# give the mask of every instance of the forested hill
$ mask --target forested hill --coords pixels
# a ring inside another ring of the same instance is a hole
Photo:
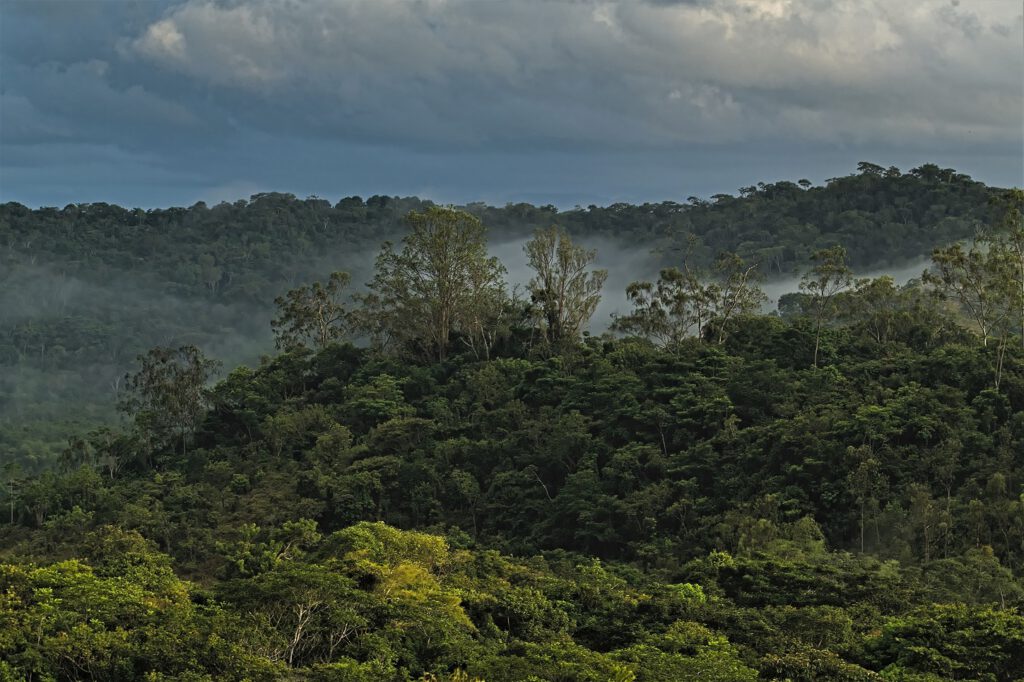
[[[227,364],[250,363],[271,347],[268,325],[275,297],[301,283],[322,279],[335,269],[351,272],[357,286],[365,282],[380,242],[400,235],[406,213],[431,205],[426,200],[382,196],[345,198],[337,202],[269,193],[231,204],[150,210],[128,209],[106,204],[83,204],[33,210],[13,202],[0,206],[0,447],[14,449],[27,467],[41,467],[76,429],[110,419],[122,379],[137,355],[154,346],[196,345]],[[862,162],[855,173],[815,188],[805,181],[770,183],[741,189],[738,195],[636,206],[624,204],[564,211],[522,204],[496,208],[477,203],[464,208],[480,218],[489,231],[491,246],[506,243],[512,251],[536,228],[559,224],[584,243],[599,245],[613,262],[617,253],[661,254],[640,259],[650,271],[630,273],[632,279],[656,275],[658,265],[677,265],[686,253],[691,262],[708,264],[722,251],[734,251],[770,276],[788,275],[804,268],[814,250],[843,243],[854,268],[872,268],[926,256],[934,247],[971,236],[994,215],[989,199],[999,192],[950,169],[926,164],[907,173]]]
[[[58,466],[35,476],[4,466],[0,534],[0,680],[224,680],[569,682],[776,681],[1018,682],[1024,664],[1024,192],[1001,195],[992,226],[973,243],[936,249],[930,274],[902,287],[888,277],[855,279],[840,245],[816,251],[781,315],[763,315],[757,270],[733,254],[703,269],[686,263],[629,286],[630,309],[601,337],[584,333],[606,279],[593,254],[558,228],[537,229],[525,246],[532,275],[522,298],[510,291],[480,219],[464,211],[430,206],[406,216],[401,242],[381,248],[366,290],[355,290],[344,272],[291,289],[276,301],[272,327],[279,353],[213,382],[215,363],[193,345],[153,348],[140,357],[120,388],[121,427],[84,431],[67,440]]]
[[[432,204],[424,199],[381,196],[343,198],[335,204],[317,197],[299,199],[290,194],[264,193],[239,202],[144,211],[103,204],[83,204],[33,210],[16,203],[0,205],[0,242],[7,271],[25,264],[54,266],[67,275],[103,283],[130,273],[168,294],[205,297],[209,300],[260,303],[271,300],[285,287],[323,274],[324,259],[378,247],[380,242],[399,233],[405,214]],[[988,224],[994,212],[988,201],[1003,190],[989,187],[953,170],[926,164],[907,173],[862,162],[856,174],[830,180],[823,186],[784,181],[741,188],[738,194],[639,205],[617,204],[560,211],[552,206],[513,204],[498,208],[476,203],[461,207],[479,217],[489,230],[491,243],[526,237],[536,228],[556,223],[577,237],[598,237],[668,249],[683,245],[690,234],[698,237],[696,258],[709,261],[725,250],[764,266],[767,275],[802,270],[813,251],[839,243],[847,248],[851,265],[865,268],[925,256],[935,247],[973,235],[979,224]]]
[[[693,339],[663,350],[639,340],[591,341],[569,353],[545,358],[512,343],[489,362],[465,354],[440,362],[385,357],[346,345],[290,352],[255,370],[238,368],[210,394],[210,411],[183,456],[176,430],[161,416],[139,412],[140,431],[97,432],[70,445],[63,472],[15,483],[14,523],[0,528],[0,547],[11,565],[0,565],[0,657],[15,680],[31,671],[63,679],[128,680],[156,670],[171,679],[405,680],[538,680],[635,681],[714,680],[1016,680],[1024,664],[1021,563],[1024,552],[1024,503],[1019,499],[1024,441],[1024,356],[1014,347],[999,391],[993,388],[994,353],[961,331],[921,314],[902,315],[892,337],[879,346],[865,321],[828,330],[822,368],[811,367],[812,331],[807,324],[767,317],[739,320],[723,347]]]

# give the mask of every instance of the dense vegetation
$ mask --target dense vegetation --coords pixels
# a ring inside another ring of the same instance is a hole
[[[977,243],[936,246],[932,273],[901,288],[887,278],[854,280],[849,262],[858,245],[819,244],[804,264],[800,291],[784,299],[779,316],[760,314],[759,275],[742,253],[702,258],[699,239],[681,260],[629,288],[633,309],[601,337],[584,333],[605,276],[566,231],[539,225],[525,248],[533,275],[521,296],[507,289],[502,264],[488,255],[482,222],[471,213],[423,205],[408,216],[401,242],[382,247],[366,289],[353,291],[344,272],[290,288],[267,318],[280,352],[209,385],[217,365],[192,344],[156,348],[142,356],[119,388],[122,428],[98,428],[69,439],[57,466],[33,477],[6,468],[3,499],[7,520],[0,537],[0,679],[593,680],[1020,680],[1024,672],[1024,251],[1020,192],[962,211],[988,224]],[[850,182],[892,184],[911,177],[869,168]]]
[[[38,470],[51,462],[68,436],[101,422],[111,422],[122,379],[137,355],[156,345],[194,344],[229,366],[253,362],[272,347],[267,320],[274,316],[273,299],[302,283],[325,278],[335,270],[347,270],[359,285],[372,275],[367,265],[382,240],[400,237],[405,214],[431,205],[419,199],[379,196],[346,198],[337,202],[272,193],[253,196],[249,201],[143,211],[98,203],[34,210],[11,202],[0,207],[0,449],[18,458],[25,470]],[[554,206],[509,205],[499,209],[476,203],[465,208],[488,227],[491,245],[524,240],[537,228],[557,223],[578,239],[624,252],[659,250],[661,261],[635,276],[655,275],[659,266],[674,265],[685,250],[696,263],[708,265],[723,251],[733,251],[771,276],[801,272],[813,252],[840,243],[847,247],[851,266],[862,269],[919,258],[939,246],[967,237],[994,218],[989,199],[999,193],[952,170],[926,164],[907,173],[863,163],[857,173],[817,187],[805,182],[779,182],[740,189],[740,195],[636,206],[624,204],[559,211]]]

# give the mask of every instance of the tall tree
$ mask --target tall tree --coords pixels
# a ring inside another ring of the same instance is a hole
[[[959,243],[933,252],[933,271],[924,273],[925,280],[936,285],[941,296],[956,300],[961,309],[974,324],[985,348],[991,338],[996,341],[994,365],[994,387],[998,390],[1001,383],[1005,356],[1018,311],[1024,313],[1019,300],[1021,293],[1017,280],[1018,266],[1010,240],[1004,241],[986,235],[966,249]]]
[[[848,447],[848,454],[856,466],[850,472],[847,477],[848,488],[856,500],[859,506],[859,529],[860,551],[863,555],[865,548],[865,531],[867,507],[871,503],[878,505],[880,496],[886,488],[886,481],[881,466],[870,445],[863,445],[856,448]]]
[[[509,334],[521,315],[523,304],[515,288],[510,295],[502,285],[492,281],[492,259],[477,262],[469,270],[469,287],[460,325],[460,339],[478,359],[490,359],[491,350],[498,341]],[[502,274],[505,269],[499,265]]]
[[[1003,252],[1007,267],[1008,284],[1007,293],[1011,299],[1013,314],[1017,319],[1016,329],[1020,334],[1020,342],[1024,347],[1024,190],[1012,189],[999,199],[1003,209],[1003,218],[998,230],[991,240],[991,248]]]
[[[641,336],[667,347],[675,346],[685,338],[696,326],[698,338],[702,331],[703,289],[698,290],[699,282],[689,276],[682,270],[673,267],[661,270],[657,282],[637,281],[627,286],[626,295],[633,308],[631,314],[615,317],[612,328],[625,333]]]
[[[485,228],[475,216],[452,208],[430,207],[423,212],[411,212],[406,219],[411,231],[403,238],[401,251],[395,251],[391,243],[385,243],[376,261],[376,274],[369,286],[372,293],[361,298],[365,305],[364,326],[384,343],[415,344],[428,357],[444,360],[449,352],[453,334],[479,334],[486,322],[481,310],[494,308],[504,297],[504,268],[497,259],[487,255]]]
[[[320,349],[345,337],[349,331],[351,316],[344,302],[343,293],[350,281],[350,275],[345,272],[333,272],[325,285],[317,282],[290,290],[286,295],[275,299],[279,315],[271,321],[271,326],[274,331],[277,349],[289,349],[297,347],[311,345],[315,348]]]
[[[1009,315],[1007,296],[1009,281],[1005,255],[998,250],[991,250],[981,243],[977,242],[966,249],[959,243],[934,251],[932,256],[933,270],[925,273],[924,280],[937,286],[942,297],[954,299],[976,328],[983,345],[987,347],[990,339],[998,336]]]
[[[5,463],[2,470],[4,478],[4,491],[6,494],[9,513],[9,523],[13,526],[15,518],[15,508],[19,489],[23,483],[20,465],[12,459],[8,459]]]
[[[166,443],[179,440],[183,454],[205,415],[208,405],[207,383],[219,366],[218,362],[208,358],[195,346],[187,345],[174,349],[161,347],[153,348],[145,356],[139,356],[140,367],[136,372],[126,376],[125,394],[118,408],[133,418],[142,431],[154,441]]]
[[[607,271],[602,269],[593,270],[589,269],[596,258],[596,250],[589,250],[574,244],[567,233],[554,225],[546,229],[538,229],[524,247],[530,266],[536,274],[527,285],[534,303],[540,329],[546,341],[554,346],[576,339],[592,316],[600,301],[602,287],[607,277]]]
[[[723,252],[716,261],[714,268],[716,302],[714,320],[718,345],[724,343],[729,329],[729,323],[738,316],[757,312],[768,299],[758,284],[764,279],[756,264],[749,264],[732,252]]]
[[[758,285],[759,277],[756,265],[749,265],[736,255],[726,252],[719,256],[711,273],[692,268],[685,261],[682,269],[670,268],[661,270],[657,283],[633,282],[627,288],[627,297],[634,307],[633,313],[614,319],[613,329],[646,337],[666,346],[674,345],[691,333],[701,340],[712,340],[720,344],[724,343],[731,322],[738,316],[756,311],[767,298]]]
[[[808,294],[811,300],[811,307],[814,317],[815,340],[813,364],[817,368],[819,359],[821,332],[824,324],[834,312],[834,302],[837,295],[851,285],[853,281],[852,270],[846,265],[846,249],[839,245],[817,251],[813,257],[816,263],[803,277],[799,286],[800,290]]]

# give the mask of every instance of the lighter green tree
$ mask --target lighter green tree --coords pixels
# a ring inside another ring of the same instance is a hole
[[[310,347],[321,349],[331,343],[345,338],[350,331],[351,315],[344,302],[344,293],[350,281],[349,273],[333,272],[325,284],[317,282],[291,290],[275,300],[279,315],[271,321],[277,348],[287,350],[299,347]]]
[[[206,414],[209,403],[208,383],[220,365],[218,361],[207,358],[196,346],[187,345],[176,349],[160,347],[151,349],[147,354],[138,358],[140,365],[139,370],[126,376],[124,397],[119,404],[121,411],[134,419],[137,427],[156,445],[170,445],[177,439],[184,454]]]
[[[1014,188],[1001,198],[1004,210],[1001,225],[990,241],[990,248],[1002,253],[1006,268],[1007,283],[1006,292],[1010,299],[1009,304],[1013,311],[1013,316],[1017,318],[1015,326],[1020,335],[1020,342],[1024,347],[1024,190]]]
[[[402,240],[402,250],[396,251],[391,243],[386,242],[376,260],[376,275],[369,285],[370,293],[364,297],[363,328],[374,336],[380,346],[416,347],[427,357],[443,360],[448,356],[455,334],[478,339],[489,329],[489,320],[483,311],[497,309],[506,300],[504,279],[505,269],[497,259],[488,256],[484,226],[474,215],[450,208],[431,207],[423,212],[411,212],[406,218],[410,231]]]
[[[1001,384],[1005,355],[1015,324],[1015,317],[1019,307],[1017,300],[1019,295],[1015,275],[1017,270],[1012,251],[1005,243],[990,238],[973,243],[968,249],[959,243],[933,251],[933,270],[924,273],[924,280],[936,286],[941,296],[957,301],[960,309],[973,324],[985,348],[991,339],[996,342],[994,366],[994,387],[998,390]]]
[[[975,327],[982,340],[982,345],[987,347],[990,339],[1000,337],[1010,314],[1008,295],[1010,281],[1005,254],[998,250],[993,250],[980,243],[976,243],[967,248],[959,243],[934,251],[932,256],[933,270],[924,274],[925,281],[937,286],[939,291],[944,297],[954,299]]]
[[[821,334],[824,324],[834,313],[834,305],[836,297],[839,293],[850,287],[853,282],[853,273],[846,263],[846,249],[839,245],[819,251],[812,256],[817,263],[802,278],[799,289],[809,295],[814,318],[815,343],[813,358],[813,366],[818,367],[819,359]]]
[[[847,477],[848,489],[855,498],[859,506],[859,521],[860,553],[865,553],[865,532],[867,509],[872,502],[876,507],[879,503],[879,498],[886,488],[887,482],[880,463],[870,445],[864,445],[856,448],[848,447],[848,455],[855,465]]]
[[[703,316],[705,292],[699,281],[678,268],[666,268],[661,271],[656,282],[639,281],[631,283],[626,290],[627,299],[633,306],[632,312],[623,316],[616,316],[612,325],[613,330],[644,337],[666,347],[674,347],[695,330],[699,338],[703,330]]]
[[[668,347],[678,344],[685,337],[692,334],[698,339],[721,344],[725,342],[730,324],[736,317],[756,311],[767,298],[759,286],[760,276],[755,265],[749,265],[734,253],[722,253],[716,261],[712,272],[697,270],[684,264],[683,268],[668,268],[661,271],[657,282],[633,282],[627,288],[627,297],[635,308],[630,314],[615,318],[613,329],[642,336]]]
[[[730,324],[737,317],[757,312],[768,299],[760,287],[760,282],[764,279],[756,264],[749,264],[737,255],[727,252],[720,255],[715,263],[713,272],[715,301],[714,317],[715,339],[719,345],[725,342]]]
[[[905,306],[905,295],[895,283],[893,277],[886,275],[873,279],[858,279],[855,283],[854,289],[846,295],[844,317],[860,328],[878,345],[887,344],[895,329],[898,316]]]
[[[601,299],[601,289],[607,277],[607,270],[590,268],[596,258],[596,252],[574,244],[565,231],[553,226],[546,229],[538,229],[531,240],[524,246],[529,264],[535,274],[527,286],[534,304],[536,320],[546,342],[552,346],[558,346],[576,339],[592,317]]]

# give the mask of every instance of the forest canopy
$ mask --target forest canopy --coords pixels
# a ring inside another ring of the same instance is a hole
[[[240,363],[252,364],[274,347],[267,321],[278,314],[274,299],[319,280],[328,285],[331,272],[347,271],[358,289],[371,279],[373,258],[382,242],[401,238],[409,211],[426,212],[434,205],[427,200],[382,196],[344,198],[334,203],[315,196],[301,199],[289,194],[263,193],[232,203],[145,210],[98,203],[32,209],[14,202],[0,205],[0,441],[28,469],[37,470],[51,463],[68,436],[99,423],[112,424],[123,377],[139,355],[156,346],[195,345],[229,368]],[[734,253],[767,277],[799,277],[813,253],[840,244],[846,248],[848,265],[860,272],[924,258],[935,248],[972,237],[1000,217],[991,200],[1003,193],[952,169],[926,164],[906,172],[865,162],[850,175],[815,186],[805,180],[764,183],[740,189],[738,194],[639,205],[617,204],[563,210],[520,203],[497,208],[478,203],[460,207],[485,225],[490,246],[510,245],[514,254],[535,231],[557,225],[586,249],[599,244],[607,255],[641,270],[630,279],[655,278],[660,269],[678,267],[684,253],[692,267],[711,267],[722,252]],[[613,322],[605,316],[593,322],[601,328]]]
[[[39,247],[40,260],[17,268],[62,262],[80,283],[95,266],[129,273],[210,315],[166,319],[125,306],[119,312],[164,340],[130,358],[113,357],[112,338],[135,344],[114,321],[75,356],[72,329],[59,361],[128,363],[114,386],[121,422],[86,424],[34,467],[20,465],[32,440],[8,430],[0,539],[0,679],[605,680],[1020,680],[1024,664],[1024,233],[1021,191],[994,191],[952,171],[926,166],[906,174],[863,163],[858,173],[817,188],[797,182],[763,185],[709,201],[559,212],[549,207],[439,207],[412,200],[326,201],[265,194],[238,205],[133,213],[112,207],[90,224],[7,204],[1,224],[8,246]],[[623,237],[659,248],[659,268],[628,285],[629,306],[606,334],[586,331],[607,279],[587,236],[613,234],[626,223]],[[270,295],[262,325],[276,353],[222,372],[200,341],[248,304]],[[287,269],[335,241],[378,253],[372,270],[347,272],[326,258],[322,273]],[[15,369],[60,372],[50,327],[37,326],[32,342],[8,352]],[[510,285],[487,244],[514,234],[521,241],[529,274],[524,290]],[[929,256],[928,275],[904,284],[887,277],[857,277],[854,267]],[[802,282],[771,314],[762,310],[764,277],[795,268]],[[753,237],[754,224],[785,248],[773,261]],[[234,262],[203,250],[218,242],[250,254]],[[801,215],[811,231],[784,232],[776,221]],[[195,339],[159,327],[211,324]],[[75,248],[58,254],[57,224]],[[7,322],[24,330],[26,307]],[[203,273],[191,285],[174,273]]]

